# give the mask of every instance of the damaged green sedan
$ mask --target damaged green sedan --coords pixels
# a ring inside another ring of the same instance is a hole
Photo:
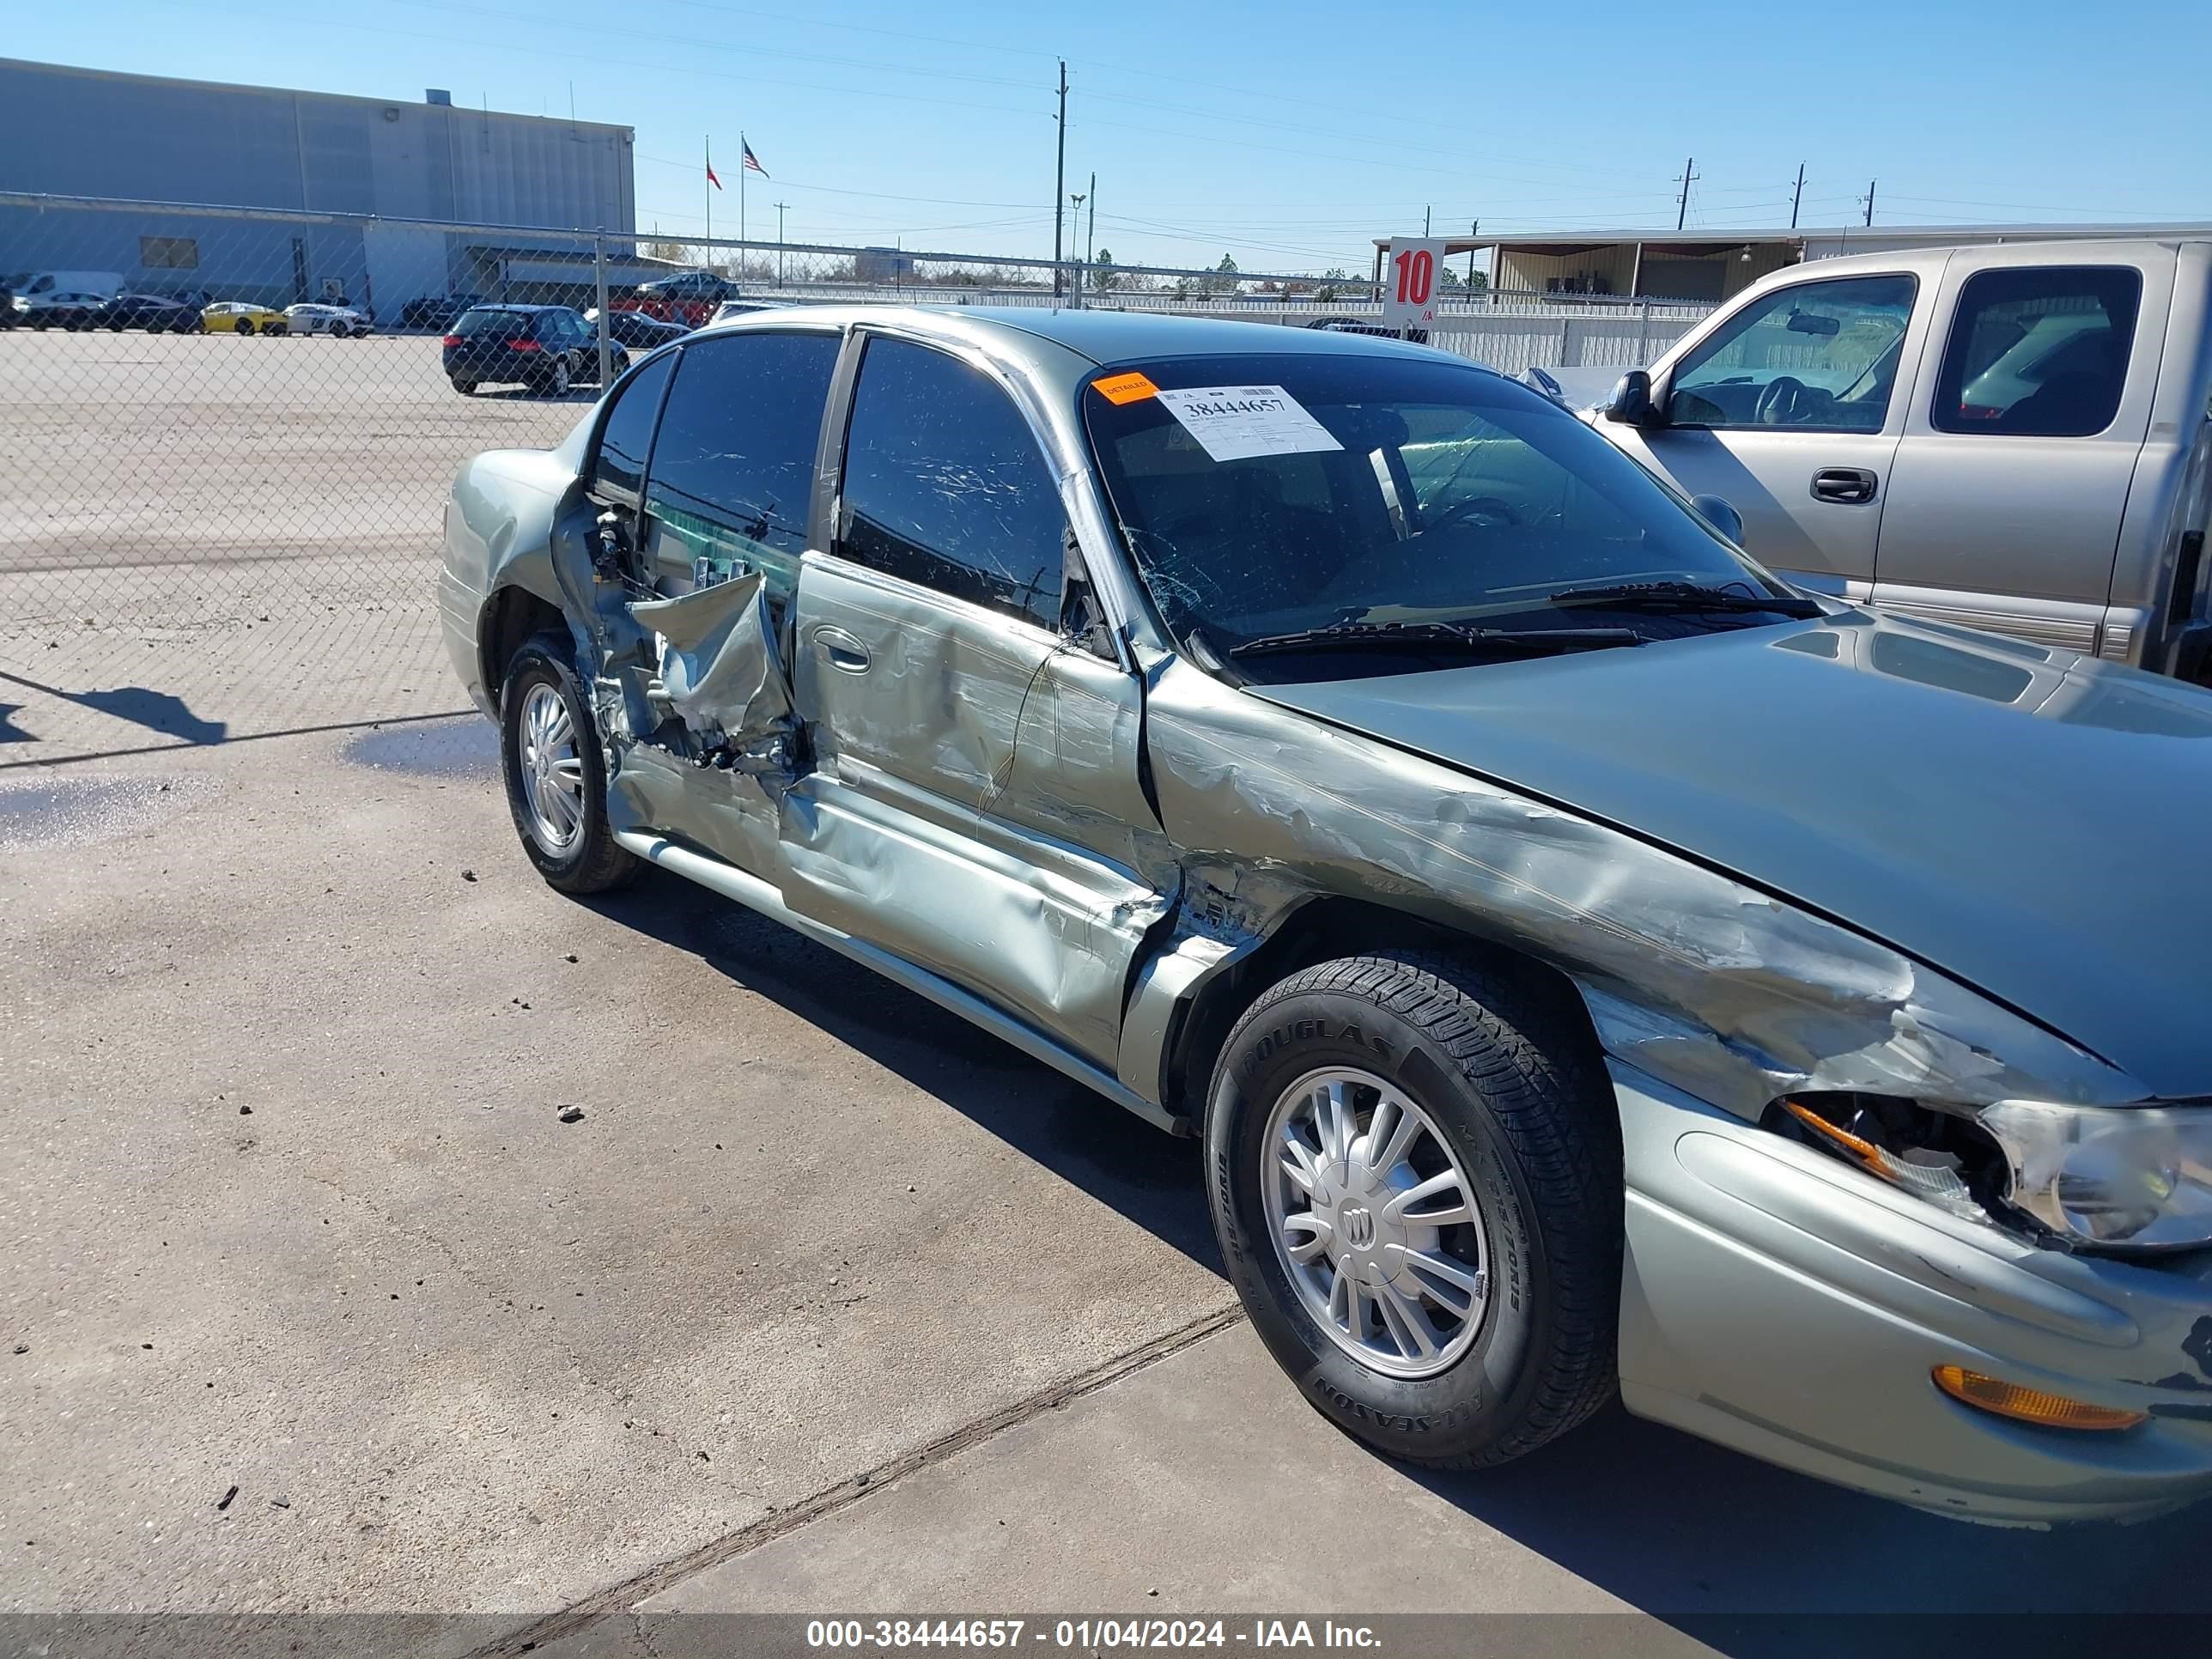
[[[1314,1407],[1385,1453],[1434,1466],[1497,1464],[1569,1430],[1619,1391],[1629,1409],[1807,1473],[1948,1514],[2021,1523],[2154,1512],[2212,1490],[2212,1075],[2203,837],[2212,819],[2212,695],[2090,659],[1813,599],[1772,579],[1729,542],[1719,503],[1687,503],[1553,404],[1477,366],[1376,338],[1133,314],[787,309],[700,332],[639,362],[559,448],[477,456],[448,505],[441,611],[457,670],[502,732],[506,787],[524,850],[555,888],[583,894],[659,864],[873,967],[1170,1131],[1199,1137],[1223,1255],[1258,1332]]]

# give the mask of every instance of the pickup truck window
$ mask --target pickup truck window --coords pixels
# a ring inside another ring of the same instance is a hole
[[[2122,396],[2141,296],[2141,274],[2132,266],[2001,268],[1977,272],[1964,283],[1931,404],[1930,424],[1946,432],[2049,436],[2084,436],[2100,432],[2112,422]]]
[[[1917,285],[1913,276],[1901,274],[1805,283],[1780,289],[1745,307],[1676,368],[1667,411],[1669,425],[1716,428],[1776,427],[1808,430],[1880,431],[1885,420]]]

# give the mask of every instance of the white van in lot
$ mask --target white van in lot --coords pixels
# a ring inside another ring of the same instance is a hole
[[[1742,544],[1755,556],[1813,589],[2212,684],[2212,562],[2204,551],[2212,500],[2212,240],[2014,244],[1860,255],[1796,265],[1755,284],[1684,338],[1649,371],[1632,371],[1596,412],[1595,429],[1693,495],[1720,495],[1741,515]]]
[[[120,293],[125,283],[120,272],[62,270],[33,271],[9,278],[6,285],[13,294],[14,317],[8,320],[40,328],[52,325],[80,326],[93,308]]]
[[[113,297],[123,289],[124,279],[120,272],[88,270],[43,270],[29,273],[18,283],[10,283],[18,300],[36,300],[40,295],[67,292],[95,295],[102,300]]]

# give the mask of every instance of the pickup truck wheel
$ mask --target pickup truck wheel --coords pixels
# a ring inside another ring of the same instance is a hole
[[[607,812],[605,767],[596,727],[581,686],[568,659],[572,649],[567,639],[543,633],[525,642],[512,659],[501,696],[502,769],[511,813],[526,852],[549,884],[571,896],[596,893],[623,885],[635,876],[641,861],[614,841]]]
[[[1346,1431],[1389,1455],[1429,1466],[1472,1468],[1516,1458],[1579,1424],[1613,1396],[1624,1201],[1619,1134],[1605,1073],[1572,992],[1533,986],[1454,955],[1405,952],[1337,959],[1300,972],[1262,994],[1231,1033],[1215,1069],[1206,1129],[1210,1201],[1226,1264],[1256,1331],[1314,1406]]]

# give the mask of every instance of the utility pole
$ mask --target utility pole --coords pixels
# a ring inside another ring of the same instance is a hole
[[[778,213],[778,244],[777,281],[779,288],[785,286],[785,273],[784,252],[781,245],[785,240],[785,214],[789,204],[781,201],[774,203]]]
[[[1424,240],[1428,239],[1431,234],[1431,217],[1432,210],[1431,206],[1425,205],[1424,220]]]
[[[1468,252],[1468,265],[1467,286],[1471,294],[1474,286],[1473,280],[1474,275],[1477,250],[1471,246]],[[1480,222],[1477,218],[1471,222],[1470,232],[1471,238],[1479,235]]]
[[[1863,199],[1864,209],[1864,225],[1871,227],[1875,204],[1877,179],[1870,179],[1868,191]]]
[[[1799,212],[1805,175],[1804,164],[1801,161],[1793,193],[1790,228],[1794,229],[1798,226]]]
[[[1694,156],[1686,160],[1685,172],[1678,181],[1681,186],[1678,204],[1677,230],[1684,228],[1686,215],[1686,204],[1691,184],[1699,177],[1694,171]]]
[[[1056,297],[1063,292],[1064,272],[1061,264],[1063,249],[1062,219],[1065,205],[1065,159],[1066,80],[1065,61],[1060,59],[1059,69],[1057,127],[1058,134],[1055,187],[1054,292]]]
[[[1091,263],[1095,246],[1096,211],[1097,203],[1095,169],[1090,175],[1090,186],[1086,194],[1090,203],[1090,212],[1085,240],[1085,264],[1086,277]]]

